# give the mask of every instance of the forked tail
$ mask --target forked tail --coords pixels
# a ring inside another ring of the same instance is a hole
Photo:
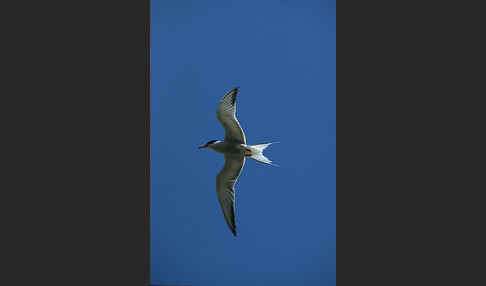
[[[272,161],[267,158],[267,157],[263,155],[263,150],[264,150],[270,145],[276,143],[280,143],[278,142],[271,142],[267,143],[252,145],[247,145],[249,146],[251,150],[251,154],[250,158],[268,164],[279,167],[278,165],[272,163]]]

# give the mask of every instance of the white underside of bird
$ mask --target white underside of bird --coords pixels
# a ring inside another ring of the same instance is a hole
[[[219,104],[216,112],[217,118],[225,129],[225,137],[223,141],[217,140],[212,140],[198,148],[208,148],[225,155],[225,163],[223,167],[216,177],[216,189],[221,208],[226,222],[235,237],[236,235],[235,212],[235,199],[234,186],[240,174],[245,162],[245,158],[250,158],[266,164],[277,166],[262,153],[270,145],[277,142],[272,142],[253,145],[247,145],[245,135],[236,117],[236,97],[238,92],[238,88],[234,88],[224,95]]]

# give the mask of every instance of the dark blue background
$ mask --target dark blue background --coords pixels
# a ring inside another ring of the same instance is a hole
[[[184,285],[336,285],[336,63],[336,1],[153,1],[151,5],[151,267],[151,283]],[[223,156],[208,149],[198,150],[198,146],[212,139],[223,139],[224,131],[215,117],[215,111],[220,98],[235,85],[240,87],[237,103],[237,116],[246,134],[248,145],[278,140],[282,143],[270,146],[264,153],[281,168],[248,160],[236,185],[236,213],[238,237],[234,238],[226,225],[216,196],[215,177],[223,164]]]

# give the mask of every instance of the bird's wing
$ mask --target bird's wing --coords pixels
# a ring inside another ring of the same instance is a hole
[[[235,237],[236,235],[235,212],[235,197],[234,186],[238,178],[243,167],[246,159],[242,156],[229,155],[225,155],[225,163],[223,167],[216,177],[216,187],[218,199],[226,222],[228,226],[232,232]]]
[[[216,114],[217,118],[225,129],[225,136],[224,140],[242,144],[246,144],[246,140],[245,135],[236,117],[236,99],[238,88],[234,88],[224,95],[219,104],[217,108]]]

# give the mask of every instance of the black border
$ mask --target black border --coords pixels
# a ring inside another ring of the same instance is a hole
[[[483,216],[477,212],[483,209],[484,176],[480,174],[484,159],[477,161],[484,149],[484,139],[479,139],[478,134],[484,135],[484,120],[478,118],[484,114],[484,81],[478,77],[483,70],[477,66],[484,57],[484,44],[479,44],[484,27],[482,9],[469,3],[458,6],[454,3],[423,1],[416,3],[377,1],[338,0],[337,24],[337,280],[337,285],[483,285],[485,280],[480,261],[484,252],[484,235],[479,235],[478,227],[485,225]]]
[[[146,164],[145,168],[146,184],[145,189],[146,187],[145,217],[146,215],[145,224],[145,255],[146,259],[145,266],[145,285],[150,284],[150,21],[151,5],[150,0],[144,0],[145,4],[145,36],[146,58],[146,68],[145,77],[146,81],[145,94],[145,129],[146,151]]]
[[[3,246],[2,257],[7,267],[0,277],[0,285],[147,285],[149,281],[149,155],[149,25],[150,1],[101,1],[8,3],[1,9],[6,15],[6,32],[1,35],[6,59],[1,65],[6,71],[1,93],[8,102],[2,105],[8,112],[3,113],[7,127],[2,129],[2,142],[8,146],[2,160],[8,170],[2,177],[2,193],[8,195],[2,201],[8,223],[2,225]]]

